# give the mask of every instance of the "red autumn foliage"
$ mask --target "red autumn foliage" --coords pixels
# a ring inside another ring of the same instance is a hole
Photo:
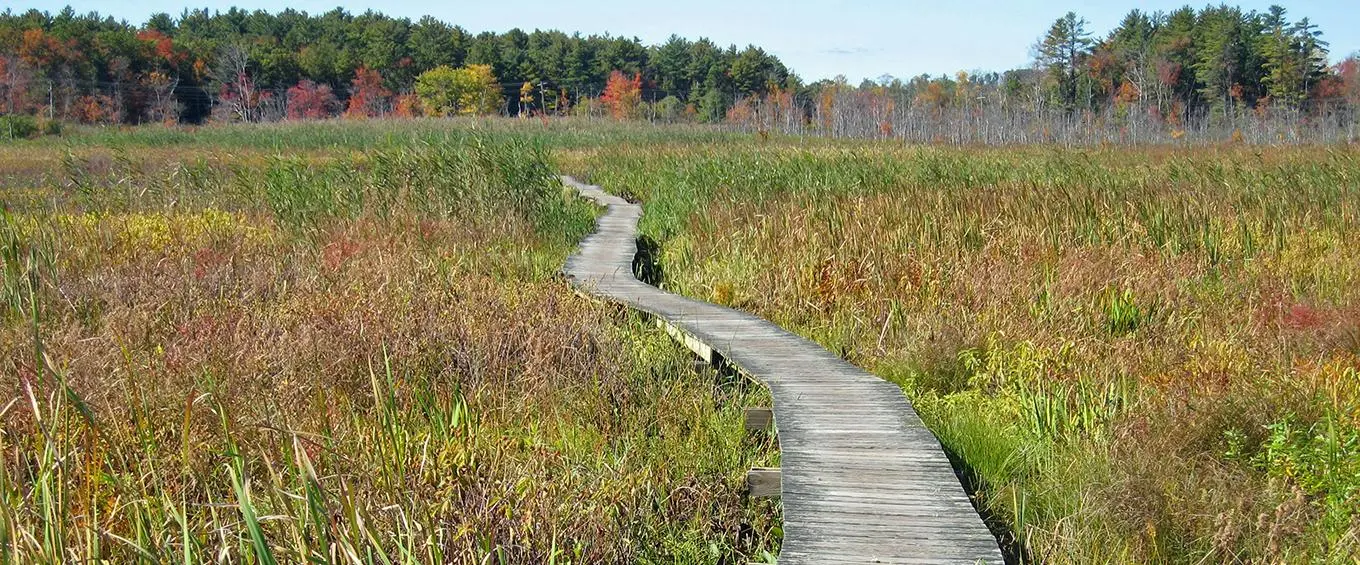
[[[1345,97],[1345,91],[1344,84],[1339,76],[1325,76],[1315,86],[1310,94],[1312,98],[1326,102],[1335,99]]]
[[[1157,77],[1161,84],[1168,87],[1173,86],[1179,81],[1182,69],[1180,64],[1167,61],[1160,61],[1157,67]]]
[[[733,105],[726,113],[726,120],[733,123],[746,123],[752,120],[755,112],[750,100],[744,98],[737,101]]]
[[[287,115],[289,119],[297,120],[304,119],[324,119],[333,116],[340,106],[339,101],[329,85],[319,85],[309,80],[304,80],[287,90]]]
[[[1166,117],[1167,124],[1176,127],[1180,127],[1183,123],[1182,117],[1185,112],[1185,106],[1179,99],[1172,102],[1170,111]]]
[[[0,55],[0,109],[7,113],[18,113],[26,111],[29,101],[30,87],[34,77],[31,66],[19,57]]]
[[[1336,65],[1335,72],[1335,79],[1339,91],[1337,95],[1343,97],[1350,103],[1360,105],[1360,57],[1352,55]]]
[[[188,55],[184,50],[177,48],[170,37],[159,31],[149,29],[138,32],[137,39],[150,44],[156,56],[175,67],[187,59]]]
[[[1113,94],[1115,90],[1116,76],[1122,71],[1122,67],[1115,54],[1108,49],[1101,48],[1092,53],[1087,63],[1089,73],[1099,87],[1100,91]]]
[[[610,75],[601,99],[613,117],[617,119],[625,119],[635,117],[642,102],[641,87],[641,74],[634,75],[630,78],[619,70],[615,70]]]
[[[362,66],[355,70],[355,75],[351,82],[351,92],[345,116],[349,118],[361,118],[374,117],[382,114],[388,100],[391,95],[390,91],[383,87],[383,78],[378,71]]]

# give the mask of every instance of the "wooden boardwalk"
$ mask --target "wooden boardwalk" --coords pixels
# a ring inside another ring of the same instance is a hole
[[[564,177],[563,182],[608,208],[596,230],[567,262],[563,272],[579,290],[653,314],[671,334],[711,362],[725,361],[770,388],[781,458],[784,535],[780,564],[903,563],[1003,563],[997,543],[971,504],[935,436],[925,428],[899,388],[848,363],[818,345],[750,314],[668,293],[637,280],[631,271],[636,249],[636,227],[642,208],[594,187]]]

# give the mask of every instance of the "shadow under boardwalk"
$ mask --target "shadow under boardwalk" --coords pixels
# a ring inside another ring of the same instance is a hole
[[[899,563],[1003,563],[997,542],[973,507],[935,436],[926,429],[898,386],[871,375],[816,344],[749,314],[661,291],[634,278],[633,263],[637,251],[636,229],[641,207],[565,176],[562,182],[607,208],[594,232],[567,261],[563,271],[578,290],[650,313],[685,335],[676,336],[692,348],[709,349],[770,389],[781,456],[784,533],[780,564]]]

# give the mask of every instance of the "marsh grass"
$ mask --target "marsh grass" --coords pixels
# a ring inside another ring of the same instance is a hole
[[[815,340],[900,385],[977,489],[977,503],[1003,526],[1003,542],[1017,559],[1052,562],[1351,562],[1360,552],[1360,515],[1353,464],[1360,456],[1352,435],[1360,421],[1360,342],[1360,155],[1346,147],[1057,150],[1045,147],[927,148],[864,143],[812,144],[779,139],[740,147],[618,147],[565,154],[563,166],[615,191],[632,190],[645,204],[642,233],[655,241],[668,288],[750,310]]]
[[[7,177],[0,227],[6,322],[0,332],[0,390],[11,391],[0,405],[0,562],[113,562],[588,563],[708,563],[763,559],[778,549],[778,505],[746,502],[741,492],[743,470],[776,461],[773,444],[742,433],[741,406],[767,401],[760,391],[723,387],[692,370],[688,357],[659,330],[626,313],[579,299],[552,276],[570,248],[591,226],[591,208],[561,192],[539,142],[511,134],[479,133],[352,152],[206,154],[161,152],[137,140],[114,152],[73,144],[62,150],[66,166],[36,174],[22,167]],[[51,157],[51,149],[35,143],[27,149]]]
[[[558,147],[590,149],[624,143],[659,145],[674,143],[727,144],[744,142],[743,136],[734,136],[717,127],[696,124],[660,126],[644,122],[573,118],[533,119],[497,119],[461,117],[444,119],[389,119],[308,121],[265,124],[217,124],[200,127],[151,125],[136,127],[77,126],[69,129],[63,136],[11,141],[14,146],[33,148],[51,147],[84,149],[105,148],[142,150],[169,147],[236,151],[256,149],[279,153],[304,151],[367,150],[377,147],[401,147],[421,143],[440,143],[473,135],[535,137]]]
[[[582,562],[717,562],[768,560],[778,546],[778,506],[740,501],[741,469],[778,462],[772,444],[740,434],[740,405],[766,401],[759,390],[716,386],[713,376],[694,376],[674,343],[628,314],[576,300],[552,275],[577,237],[589,230],[591,211],[550,180],[555,167],[643,201],[648,277],[669,289],[757,312],[900,384],[965,476],[1011,556],[1029,562],[1351,562],[1360,551],[1359,507],[1360,337],[1360,160],[1350,148],[926,148],[610,124],[426,121],[85,132],[0,146],[5,313],[3,419],[0,560],[57,561],[103,556],[119,561]]]

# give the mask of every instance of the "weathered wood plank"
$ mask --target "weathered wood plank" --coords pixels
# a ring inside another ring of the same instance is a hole
[[[753,496],[770,493],[781,496],[785,523],[780,565],[844,563],[1003,563],[996,541],[979,518],[934,435],[927,430],[898,387],[863,371],[823,348],[756,316],[661,291],[632,277],[632,262],[636,253],[636,227],[642,208],[591,186],[564,177],[563,182],[609,209],[562,270],[578,291],[617,302],[653,316],[668,333],[705,361],[732,367],[770,388],[773,401],[772,418],[781,449],[781,469],[753,469],[747,478]],[[747,412],[747,428],[761,419]]]

